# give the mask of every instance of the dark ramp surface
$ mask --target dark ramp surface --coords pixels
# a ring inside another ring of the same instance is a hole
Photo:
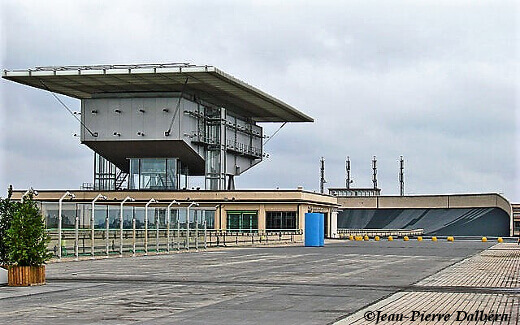
[[[48,286],[24,288],[0,287],[0,323],[7,324],[255,324],[328,324],[399,290],[414,290],[413,283],[492,245],[488,243],[466,241],[448,242],[409,241],[351,242],[335,241],[322,248],[307,248],[299,246],[225,249],[195,253],[129,258],[115,258],[89,261],[48,264]]]
[[[424,229],[425,234],[432,235],[473,236],[509,236],[510,224],[510,219],[508,214],[500,208],[473,208],[469,209],[457,208],[451,208],[449,209],[346,209],[338,214],[338,228],[363,229]]]

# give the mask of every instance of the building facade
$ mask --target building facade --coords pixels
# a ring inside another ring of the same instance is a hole
[[[263,147],[266,139],[261,123],[313,122],[312,118],[283,102],[212,66],[199,66],[183,63],[168,64],[40,67],[26,70],[3,70],[4,79],[78,99],[82,102],[79,121],[81,142],[94,151],[93,186],[85,186],[88,190],[71,190],[75,196],[72,201],[64,200],[65,191],[41,191],[37,199],[42,209],[48,229],[56,232],[57,247],[61,247],[63,236],[74,239],[77,248],[81,237],[83,248],[90,246],[92,255],[99,249],[109,252],[109,245],[115,246],[118,237],[121,252],[135,246],[138,238],[146,249],[151,229],[155,229],[157,251],[162,238],[167,240],[161,245],[170,245],[170,231],[175,228],[178,236],[184,231],[188,249],[192,229],[196,231],[195,238],[199,239],[198,230],[230,234],[251,234],[288,233],[304,238],[305,212],[319,212],[325,215],[325,237],[337,237],[337,228],[424,228],[426,234],[473,235],[507,235],[517,228],[517,207],[512,208],[507,200],[498,194],[426,196],[406,196],[394,197],[382,196],[377,184],[376,158],[372,159],[374,188],[350,188],[350,164],[347,165],[347,188],[329,188],[330,195],[312,193],[302,190],[235,190],[234,178],[260,163],[266,155]],[[204,177],[204,188],[193,190],[189,180],[193,177]],[[25,191],[16,191],[14,197],[20,199]]]

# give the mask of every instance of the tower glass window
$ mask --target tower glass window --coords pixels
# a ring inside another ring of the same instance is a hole
[[[178,189],[177,160],[176,158],[130,158],[130,178],[129,189],[146,190],[173,190]]]

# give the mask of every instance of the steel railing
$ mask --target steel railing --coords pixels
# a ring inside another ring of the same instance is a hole
[[[364,236],[366,235],[370,237],[378,236],[383,237],[392,236],[396,237],[411,236],[418,236],[423,235],[425,229],[358,229],[338,228],[337,233],[340,238],[344,238],[350,236],[350,235],[355,236]]]
[[[61,230],[61,257],[87,257],[125,255],[141,255],[163,253],[193,249],[197,250],[213,247],[243,246],[248,245],[302,242],[303,231],[299,229],[269,229],[265,230],[237,229],[228,230],[220,229],[207,229],[202,225],[197,229],[192,227],[188,230],[184,228],[149,228],[147,232],[143,229],[123,229],[122,234],[120,228],[110,228],[107,233],[106,228],[95,228],[94,233],[94,243],[92,243],[92,234],[90,228],[83,228],[79,229],[65,228]],[[48,251],[52,253],[53,257],[57,257],[59,246],[58,242],[59,234],[57,229],[47,229],[51,239],[48,245]],[[94,247],[94,253],[92,256],[92,247]],[[123,239],[121,243],[121,234]]]

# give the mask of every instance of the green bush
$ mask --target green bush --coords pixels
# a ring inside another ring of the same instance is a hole
[[[10,224],[5,237],[5,244],[7,248],[7,259],[9,264],[23,266],[38,266],[43,264],[50,259],[51,254],[47,252],[47,246],[50,238],[46,232],[44,220],[38,207],[33,200],[32,194],[28,194],[23,202],[15,204],[14,212],[11,217]]]

